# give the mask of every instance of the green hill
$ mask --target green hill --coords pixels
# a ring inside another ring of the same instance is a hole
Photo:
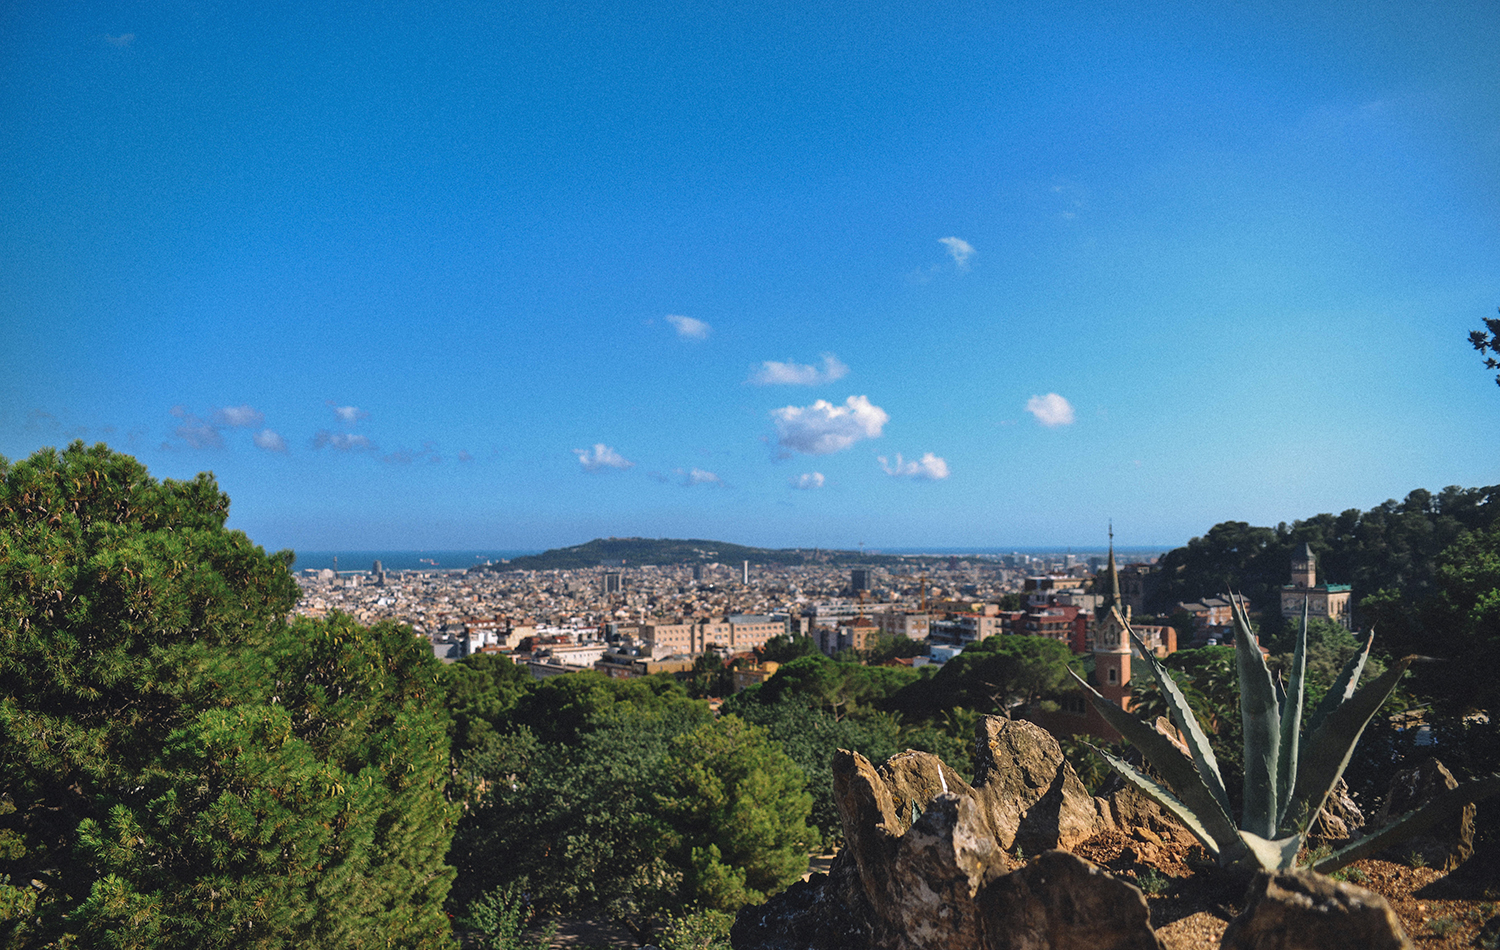
[[[577,569],[597,567],[604,562],[623,562],[624,566],[724,563],[733,565],[747,560],[754,564],[811,565],[877,564],[894,565],[920,562],[916,558],[803,548],[771,549],[744,546],[720,541],[691,539],[604,538],[578,545],[515,558],[506,563],[477,568],[496,571]]]

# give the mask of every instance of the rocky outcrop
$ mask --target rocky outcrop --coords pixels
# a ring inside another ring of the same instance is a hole
[[[1230,922],[1220,944],[1220,950],[1326,950],[1337,947],[1358,947],[1364,950],[1411,950],[1412,945],[1384,897],[1359,887],[1310,872],[1259,873],[1250,886],[1244,911]]]
[[[906,751],[877,768],[858,753],[840,751],[833,762],[834,791],[846,842],[828,875],[819,875],[738,916],[732,936],[735,948],[763,950],[990,950],[1051,947],[1144,950],[1157,947],[1141,891],[1081,858],[1051,849],[1080,842],[1110,824],[1064,758],[1056,740],[1032,723],[992,718],[984,720],[976,734],[974,786],[931,754]],[[1047,852],[1027,865],[1021,856]]]
[[[1417,853],[1426,865],[1449,871],[1472,856],[1474,848],[1476,805],[1470,801],[1454,815],[1441,821],[1423,834],[1404,841],[1395,849],[1401,858]],[[1393,777],[1383,806],[1375,822],[1378,828],[1425,804],[1445,791],[1457,788],[1459,782],[1437,758],[1430,758],[1417,767],[1399,772]]]
[[[1331,791],[1310,832],[1310,838],[1316,843],[1329,845],[1336,848],[1356,836],[1365,823],[1363,812],[1354,801],[1344,779],[1340,778]]]
[[[1149,926],[1149,906],[1140,890],[1079,857],[1064,851],[1048,851],[1023,868],[1000,879],[981,896],[987,946],[997,950],[1160,950],[1162,945]]]
[[[1055,848],[1069,848],[1092,836],[1101,827],[1101,816],[1095,802],[1064,757],[1060,746],[1048,732],[1029,722],[987,717],[979,725],[975,755],[975,788],[990,823],[1003,849],[1019,848],[1028,855]]]

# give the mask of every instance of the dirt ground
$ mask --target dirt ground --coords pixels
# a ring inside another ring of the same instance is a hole
[[[1242,908],[1244,884],[1227,879],[1213,868],[1198,845],[1183,846],[1169,839],[1159,844],[1113,834],[1100,835],[1076,849],[1078,853],[1135,882],[1147,893],[1153,925],[1169,950],[1211,950],[1217,946],[1228,923]],[[1422,948],[1475,948],[1481,927],[1500,915],[1500,862],[1477,855],[1450,874],[1432,868],[1379,859],[1360,860],[1334,875],[1386,897],[1415,946]],[[1500,931],[1500,919],[1492,926]]]

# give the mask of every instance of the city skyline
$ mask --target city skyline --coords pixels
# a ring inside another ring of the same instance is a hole
[[[79,438],[133,454],[159,479],[212,470],[233,502],[229,524],[271,550],[552,549],[604,536],[702,538],[763,547],[1102,548],[1108,523],[1129,548],[1175,548],[1222,520],[1272,525],[1446,487],[1500,483],[1500,391],[1467,341],[1500,297],[1500,7],[1399,4],[1145,4],[1124,8],[879,4],[855,19],[833,5],[683,12],[669,5],[347,9],[319,3],[251,7],[15,4],[0,18],[0,453],[11,460]]]

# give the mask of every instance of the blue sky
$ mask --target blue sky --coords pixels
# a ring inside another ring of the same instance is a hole
[[[548,548],[604,535],[693,536],[776,546],[1098,546],[1110,518],[1122,544],[1173,546],[1225,519],[1264,524],[1375,504],[1415,488],[1500,483],[1500,391],[1466,338],[1500,303],[1500,13],[1495,3],[829,4],[402,4],[22,3],[0,7],[0,454],[15,459],[74,438],[106,441],[168,478],[212,470],[233,500],[231,523],[268,548]]]

